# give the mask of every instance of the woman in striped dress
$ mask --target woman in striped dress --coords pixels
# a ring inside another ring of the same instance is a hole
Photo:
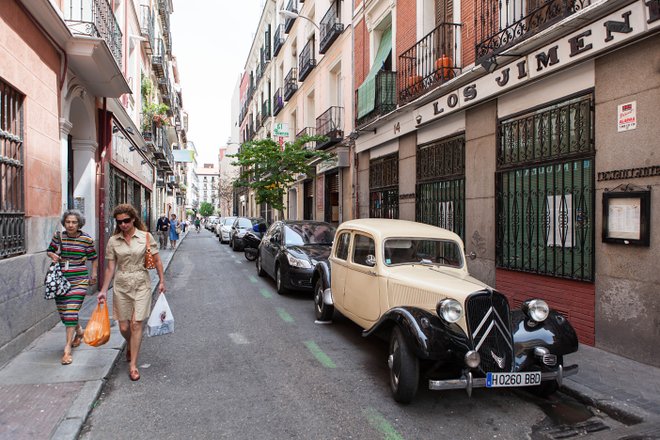
[[[80,309],[89,285],[96,283],[98,264],[97,255],[93,238],[81,230],[85,223],[84,217],[79,210],[68,210],[61,216],[61,224],[65,227],[65,232],[55,234],[47,250],[48,256],[54,261],[59,262],[64,276],[71,283],[71,289],[66,295],[54,297],[60,318],[66,329],[66,341],[61,364],[67,365],[72,363],[72,347],[78,347],[82,341],[83,330],[78,321]],[[91,279],[86,264],[87,259],[92,262]],[[60,251],[58,256],[58,247]]]

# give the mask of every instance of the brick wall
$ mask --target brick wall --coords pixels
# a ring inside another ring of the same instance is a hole
[[[476,19],[475,14],[477,14],[476,7],[476,2],[462,2],[460,15],[462,18],[461,36],[462,46],[462,56],[461,58],[463,67],[467,66],[475,62],[475,47],[476,43],[475,38],[475,27]]]
[[[417,37],[416,30],[416,0],[397,0],[397,23],[395,49],[396,53],[394,55],[397,59],[404,52],[416,44]]]
[[[364,20],[360,20],[356,25],[353,32],[354,40],[354,70],[355,84],[356,88],[361,85],[369,70],[369,35]]]
[[[594,329],[595,301],[595,285],[591,283],[563,279],[501,269],[496,269],[496,289],[506,295],[511,302],[511,307],[518,307],[523,301],[532,297],[538,297],[548,302],[549,306],[567,317],[577,333],[579,342],[592,346],[595,344]]]

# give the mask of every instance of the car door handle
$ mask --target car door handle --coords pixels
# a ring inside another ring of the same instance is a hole
[[[376,276],[378,274],[374,271],[367,271],[367,275],[368,274],[372,276]]]

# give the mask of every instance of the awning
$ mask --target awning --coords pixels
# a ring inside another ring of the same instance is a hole
[[[374,110],[375,106],[376,80],[376,75],[382,68],[385,61],[389,55],[392,49],[392,29],[388,28],[382,35],[379,47],[373,62],[372,67],[364,81],[358,88],[357,97],[358,103],[357,114],[358,119],[364,117]]]

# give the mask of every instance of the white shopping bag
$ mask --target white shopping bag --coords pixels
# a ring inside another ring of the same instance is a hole
[[[147,331],[147,336],[156,336],[171,333],[174,331],[174,319],[164,294],[160,294],[148,320]]]

